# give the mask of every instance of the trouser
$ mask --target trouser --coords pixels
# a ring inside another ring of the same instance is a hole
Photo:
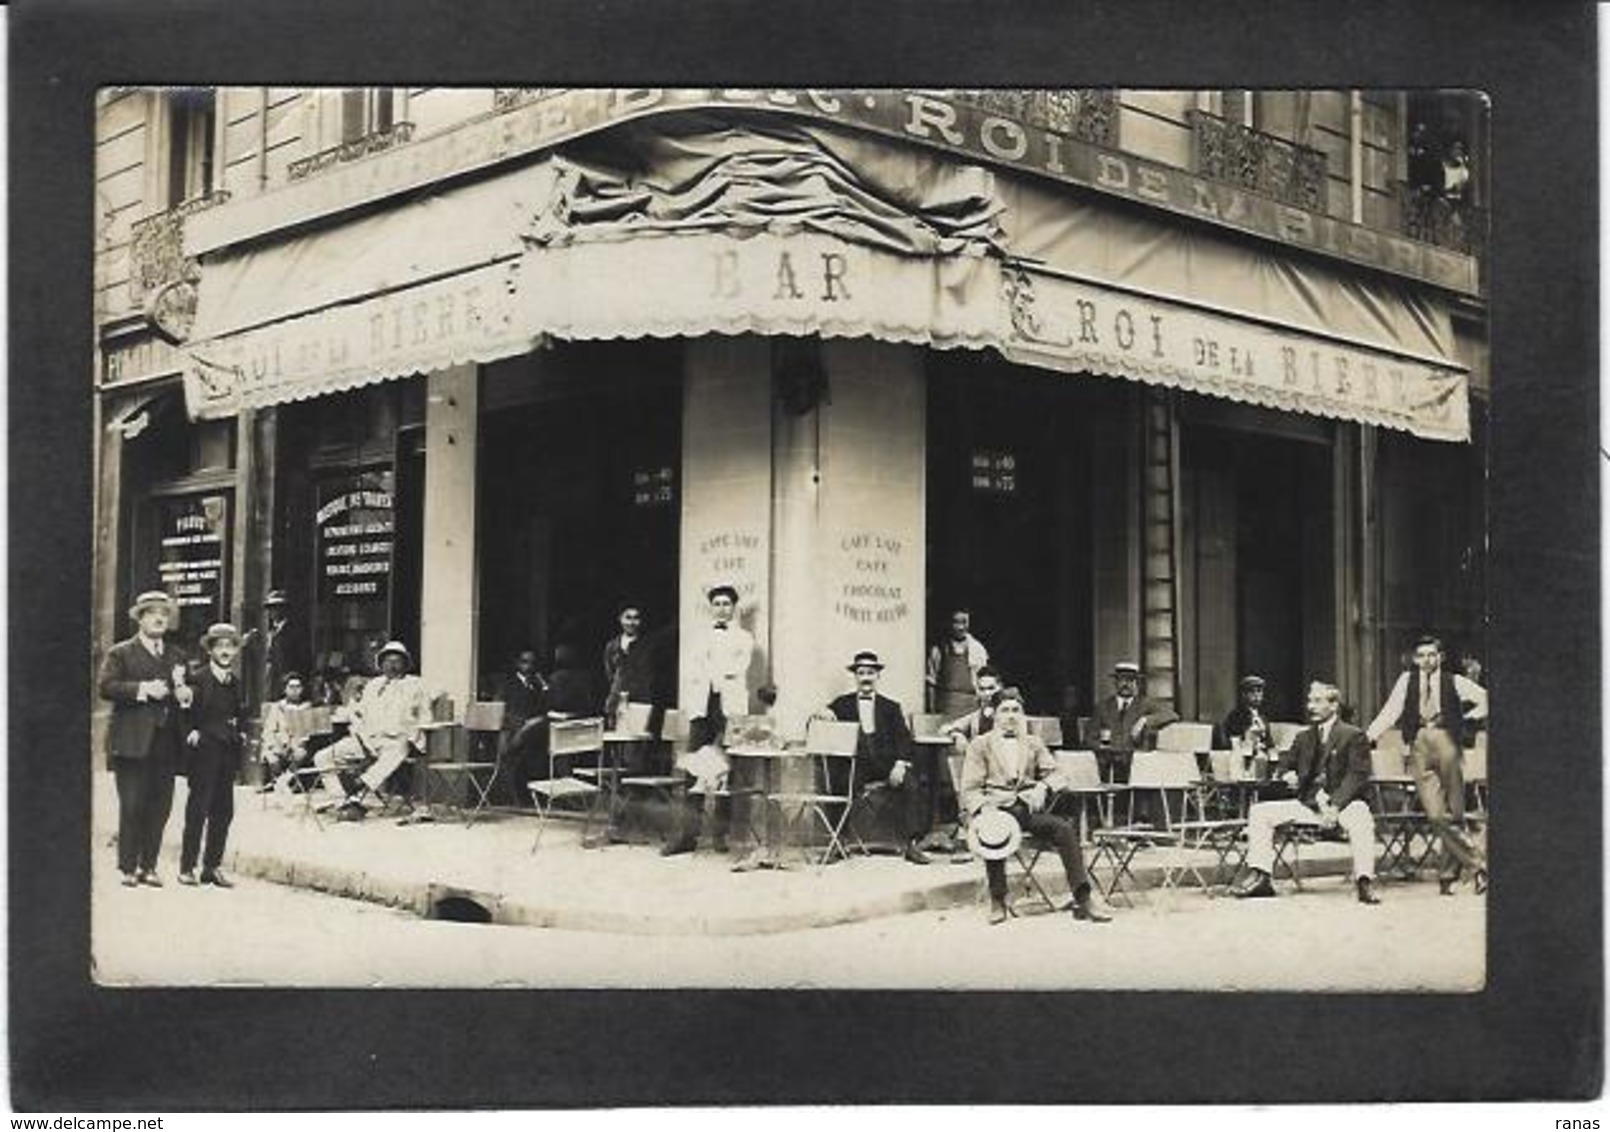
[[[1101,776],[1104,782],[1118,784],[1128,784],[1130,772],[1134,751],[1103,747],[1095,751]]]
[[[1439,878],[1457,879],[1462,867],[1476,869],[1485,867],[1485,857],[1460,825],[1464,816],[1465,789],[1461,753],[1448,732],[1440,728],[1423,727],[1417,734],[1410,751],[1411,768],[1422,807],[1441,846],[1438,869]]]
[[[1012,815],[1026,835],[1040,837],[1053,842],[1062,863],[1070,892],[1076,901],[1082,900],[1088,892],[1089,882],[1082,855],[1077,824],[1067,819],[1047,812],[1031,812],[1026,804],[1020,801],[1005,809]],[[1006,865],[1005,860],[986,860],[985,867],[988,890],[993,900],[1004,900],[1007,894]]]
[[[153,738],[151,750],[144,759],[117,758],[112,761],[119,802],[118,867],[124,873],[155,869],[160,850],[162,836],[171,810],[174,788],[177,735],[164,729]]]
[[[1276,827],[1288,821],[1313,821],[1318,819],[1318,813],[1295,798],[1254,803],[1249,812],[1246,832],[1248,847],[1246,860],[1249,867],[1268,873],[1273,873],[1274,853],[1274,838]],[[1338,813],[1338,825],[1344,831],[1351,851],[1354,878],[1373,877],[1375,869],[1375,844],[1373,816],[1363,799],[1354,799]]]
[[[323,780],[325,788],[332,796],[346,793],[340,778],[340,771],[368,764],[359,776],[361,783],[371,791],[378,791],[406,759],[409,747],[408,740],[401,738],[382,738],[374,741],[369,749],[354,735],[349,735],[318,752],[314,759],[314,765],[324,771]]]
[[[202,750],[195,753],[188,778],[189,792],[185,810],[180,865],[181,872],[192,871],[200,854],[204,873],[211,873],[220,865],[234,811],[234,784],[236,757],[233,752]],[[205,852],[201,852],[205,832]]]
[[[498,761],[500,765],[494,799],[503,804],[529,804],[532,799],[526,794],[528,781],[550,777],[545,761],[547,749],[548,729],[546,716],[534,716],[529,719],[520,721],[503,735]]]
[[[889,813],[894,825],[904,844],[918,839],[926,832],[929,820],[926,786],[915,767],[911,767],[898,787],[886,780],[866,783],[865,804],[876,814]]]

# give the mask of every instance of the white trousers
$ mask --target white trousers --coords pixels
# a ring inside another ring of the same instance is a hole
[[[1276,827],[1287,821],[1317,821],[1319,816],[1317,812],[1294,798],[1255,803],[1250,809],[1247,827],[1248,850],[1247,865],[1266,873],[1272,873],[1274,860],[1274,835]],[[1352,854],[1353,877],[1373,877],[1375,869],[1375,842],[1373,816],[1363,799],[1354,799],[1338,814],[1338,824],[1345,834]]]
[[[314,765],[326,772],[321,778],[329,797],[337,797],[345,794],[338,773],[340,769],[363,764],[372,754],[374,761],[358,777],[370,791],[378,790],[406,759],[409,749],[409,742],[403,738],[383,738],[375,741],[372,749],[366,749],[355,736],[348,735],[319,751],[314,758]]]

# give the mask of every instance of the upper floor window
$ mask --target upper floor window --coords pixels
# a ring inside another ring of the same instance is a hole
[[[340,91],[339,104],[339,131],[331,141],[338,143],[352,142],[367,135],[387,131],[394,123],[395,92],[389,88],[358,88]]]
[[[167,113],[167,159],[165,164],[166,184],[163,199],[164,207],[171,208],[191,199],[204,196],[212,190],[214,184],[216,112],[216,91],[206,88],[186,88],[163,92]]]

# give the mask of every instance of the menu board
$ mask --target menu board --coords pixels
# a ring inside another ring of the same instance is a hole
[[[182,639],[193,640],[214,622],[225,620],[224,564],[228,556],[229,534],[229,498],[225,493],[160,499],[156,503],[159,538],[158,573],[161,588],[172,596],[179,610],[177,631]]]
[[[392,477],[389,470],[357,473],[345,473],[319,482],[316,515],[320,598],[326,601],[384,604],[388,599],[394,537]]]

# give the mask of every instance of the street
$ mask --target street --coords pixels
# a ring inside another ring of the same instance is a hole
[[[207,985],[604,987],[633,985],[751,987],[1019,988],[1023,971],[1039,972],[1041,989],[1477,990],[1483,981],[1484,901],[1463,888],[1456,897],[1440,898],[1435,883],[1385,884],[1380,907],[1359,906],[1343,878],[1316,878],[1299,895],[1284,884],[1279,899],[1244,902],[1208,898],[1197,892],[1146,896],[1138,909],[1119,908],[1111,925],[1076,923],[1066,914],[1025,912],[999,928],[987,925],[983,906],[919,912],[839,926],[759,935],[649,936],[427,921],[407,912],[240,877],[234,890],[181,887],[169,865],[164,889],[123,889],[105,847],[96,852],[93,898],[96,978],[106,984]],[[1010,971],[990,960],[1008,945],[1018,959]]]

